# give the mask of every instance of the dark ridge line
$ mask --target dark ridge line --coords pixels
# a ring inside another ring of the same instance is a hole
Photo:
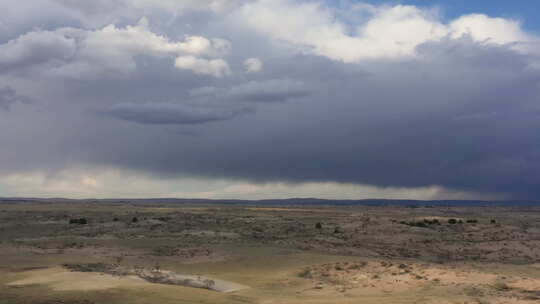
[[[418,200],[396,199],[377,199],[343,200],[308,198],[269,199],[255,200],[227,199],[200,199],[178,198],[144,198],[132,199],[128,198],[100,199],[88,198],[84,199],[52,198],[0,197],[0,203],[101,203],[124,204],[197,204],[220,205],[265,205],[272,206],[295,205],[299,206],[306,205],[333,206],[353,206],[357,205],[378,206],[387,206],[426,207],[435,206],[439,207],[450,206],[492,207],[501,206],[509,207],[516,206],[522,207],[527,206],[531,207],[536,206],[540,207],[540,201],[512,201],[514,200],[500,201],[466,200]]]

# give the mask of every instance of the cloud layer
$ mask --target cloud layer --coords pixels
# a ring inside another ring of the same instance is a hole
[[[45,184],[50,176],[52,188],[66,195],[113,193],[104,186],[128,173],[137,175],[138,189],[150,184],[157,192],[144,191],[144,196],[161,196],[159,191],[181,194],[190,193],[185,186],[174,192],[173,186],[187,179],[194,189],[205,183],[224,183],[212,189],[200,189],[197,194],[215,197],[257,197],[257,193],[329,197],[314,190],[327,184],[329,195],[351,198],[369,196],[424,198],[465,197],[535,199],[539,197],[540,164],[539,109],[540,87],[540,37],[523,29],[520,21],[477,14],[447,20],[434,8],[399,5],[373,5],[345,0],[338,8],[318,0],[253,0],[157,1],[135,0],[94,1],[91,5],[69,0],[39,0],[43,11],[11,1],[1,2],[0,12],[8,12],[0,25],[0,142],[0,181],[6,193],[23,195],[30,190],[24,184]],[[82,182],[72,186],[72,194],[65,192],[57,180],[67,181],[70,173],[75,181],[95,179],[96,188]]]

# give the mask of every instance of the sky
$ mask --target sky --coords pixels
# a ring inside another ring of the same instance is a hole
[[[434,7],[438,8],[446,19],[458,18],[462,15],[480,13],[495,17],[510,18],[522,21],[524,27],[529,30],[540,31],[540,20],[538,17],[540,5],[537,1],[525,0],[515,0],[511,1],[499,0],[477,0],[473,1],[467,0],[399,0],[394,1],[376,0],[370,0],[369,3],[378,5],[385,4],[397,5],[397,4],[418,6],[426,8],[430,7]]]
[[[95,198],[159,197],[263,199],[268,198],[309,197],[344,199],[384,198],[431,199],[539,200],[540,186],[540,21],[537,1],[444,1],[217,0],[37,0],[25,1],[0,1],[0,196]]]

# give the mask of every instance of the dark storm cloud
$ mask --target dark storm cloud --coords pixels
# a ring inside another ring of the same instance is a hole
[[[172,147],[160,152],[160,161],[136,157],[132,159],[114,158],[107,160],[111,163],[173,176],[179,172],[202,176],[233,177],[261,181],[334,181],[410,187],[438,184],[453,188],[476,191],[512,193],[517,197],[535,197],[539,148],[536,144],[540,139],[535,130],[540,124],[537,107],[537,89],[539,73],[527,70],[526,59],[504,48],[478,46],[467,40],[426,45],[421,49],[426,59],[395,63],[375,62],[359,67],[356,76],[345,66],[344,72],[331,75],[335,80],[327,82],[318,95],[298,102],[265,109],[220,127],[206,129],[204,139],[182,139],[176,148]],[[295,58],[295,70],[302,70],[306,64],[311,71],[315,61],[322,71],[329,71],[336,63],[323,59],[308,58],[302,59]],[[157,145],[167,138],[155,135],[150,141]],[[283,62],[284,67],[292,63]]]
[[[51,30],[59,27],[70,26],[78,26],[81,22],[71,11],[53,1],[47,0],[34,0],[30,1],[0,1],[0,44],[15,39],[23,33],[33,31],[37,29],[42,30]]]
[[[4,87],[0,87],[0,109],[6,111],[10,110],[11,106],[16,103],[20,102],[23,103],[27,103],[31,100],[27,97],[18,95],[14,89],[8,86]]]
[[[117,118],[144,124],[176,124],[180,125],[201,124],[212,122],[228,120],[232,119],[239,115],[252,111],[248,108],[241,108],[237,109],[225,108],[192,107],[180,104],[166,103],[146,103],[142,104],[124,103],[113,106],[103,112]]]
[[[186,33],[230,39],[233,52],[220,58],[230,64],[231,76],[214,77],[176,69],[168,55],[150,56],[145,53],[131,56],[129,73],[116,74],[124,65],[88,79],[62,78],[64,74],[41,78],[39,73],[17,78],[13,72],[19,67],[57,58],[55,70],[68,69],[59,59],[71,54],[70,40],[34,39],[22,31],[16,41],[20,50],[0,59],[0,65],[7,69],[0,75],[7,83],[12,82],[21,94],[40,95],[40,102],[14,113],[0,113],[1,141],[7,146],[0,151],[0,172],[20,172],[40,169],[52,172],[70,166],[82,165],[136,170],[162,177],[181,176],[287,182],[328,181],[388,186],[413,187],[439,185],[452,189],[505,194],[518,198],[535,199],[540,195],[540,136],[536,131],[539,127],[540,72],[537,54],[516,50],[512,44],[479,43],[467,35],[460,38],[450,37],[420,44],[416,49],[416,55],[399,58],[372,58],[355,63],[348,63],[313,54],[303,48],[299,53],[282,41],[272,42],[248,27],[225,23],[216,13],[206,15],[190,31],[181,19],[171,19],[167,28],[149,29],[163,33],[174,30],[173,42]],[[244,60],[258,56],[265,64],[259,73],[247,74],[243,69]],[[107,55],[112,54],[111,65],[118,64],[117,53],[104,49],[100,53],[100,65],[107,63]],[[0,106],[8,107],[14,99],[0,97]],[[262,43],[253,43],[243,37],[251,37]],[[91,14],[93,19],[102,15],[98,11]],[[122,50],[130,56],[131,46]]]
[[[70,58],[75,53],[75,44],[74,40],[54,32],[41,31],[30,32],[8,42],[0,45],[0,52],[3,56],[0,56],[0,71],[17,68],[21,68],[32,65],[39,64],[55,60],[62,60]]]
[[[191,97],[197,98],[228,99],[232,101],[263,102],[283,102],[292,99],[305,97],[313,93],[314,89],[310,87],[303,82],[291,79],[275,79],[260,82],[258,81],[252,81],[227,88],[207,87],[198,88],[191,91]]]

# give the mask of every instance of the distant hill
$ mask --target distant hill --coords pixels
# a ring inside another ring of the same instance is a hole
[[[390,205],[414,207],[437,206],[540,206],[540,201],[492,201],[470,200],[411,200],[387,199],[338,200],[311,198],[266,199],[261,200],[209,199],[167,198],[156,198],[134,199],[125,198],[109,199],[77,199],[55,198],[38,198],[10,197],[8,198],[0,198],[0,203],[30,203],[34,202],[49,203],[57,203],[61,202],[72,203],[114,203],[149,204],[211,204],[250,205],[263,205],[276,206],[295,205],[299,206],[304,205],[314,205],[329,206],[333,205],[348,206],[360,205],[377,206],[386,206]]]

